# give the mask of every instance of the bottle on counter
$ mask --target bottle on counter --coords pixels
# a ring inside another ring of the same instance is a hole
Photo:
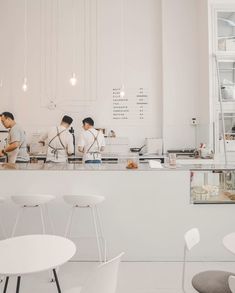
[[[176,154],[174,153],[169,153],[169,157],[168,155],[169,161],[169,165],[172,166],[176,166]]]

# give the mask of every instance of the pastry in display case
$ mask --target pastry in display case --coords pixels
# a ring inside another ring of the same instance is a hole
[[[219,169],[215,168],[209,169],[196,169],[191,171],[191,203],[196,204],[231,204],[235,203],[235,169],[231,169],[223,168]]]

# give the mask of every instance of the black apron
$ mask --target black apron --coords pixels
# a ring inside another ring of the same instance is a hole
[[[101,150],[98,140],[98,137],[100,133],[100,132],[99,130],[97,136],[95,136],[93,132],[89,130],[88,130],[92,135],[94,137],[94,141],[93,142],[90,146],[86,152],[88,154],[92,155],[93,159],[92,157],[92,160],[100,160],[99,154],[100,156],[101,152],[100,150]],[[97,143],[98,151],[92,152],[91,150],[95,143]]]
[[[54,153],[54,158],[58,159],[58,155],[59,151],[65,150],[66,149],[61,139],[60,135],[67,130],[65,129],[60,132],[59,131],[58,126],[57,128],[57,132],[56,136],[55,136],[49,141],[48,146],[48,147],[52,149],[51,152],[53,155]],[[58,137],[59,140],[61,145],[61,148],[56,148],[51,145],[51,143]]]

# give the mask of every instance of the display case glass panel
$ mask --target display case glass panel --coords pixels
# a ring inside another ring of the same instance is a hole
[[[226,139],[230,139],[234,140],[235,138],[235,113],[224,113],[224,117],[225,131]],[[222,116],[220,113],[219,118],[219,132],[220,138],[221,140],[223,136],[222,133]]]
[[[235,11],[221,11],[217,13],[217,29],[218,47],[218,51],[228,52],[235,51]]]
[[[235,60],[222,60],[224,61],[219,61],[219,67],[220,83],[222,99],[225,102],[234,102],[235,100]]]
[[[235,152],[235,113],[224,113],[224,120],[225,130],[226,148],[227,152]],[[222,153],[224,150],[223,134],[222,123],[222,116],[220,113],[219,118],[219,148]]]
[[[191,203],[196,204],[235,204],[235,170],[221,169],[214,170],[197,170],[191,171]]]

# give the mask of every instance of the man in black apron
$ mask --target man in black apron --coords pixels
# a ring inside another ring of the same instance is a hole
[[[85,118],[83,121],[83,127],[84,131],[81,135],[78,146],[79,147],[79,151],[83,153],[83,162],[86,163],[90,163],[97,164],[101,163],[102,158],[101,153],[104,149],[105,145],[105,140],[102,131],[94,129],[94,122],[92,118]]]
[[[69,129],[73,121],[73,120],[70,116],[65,115],[62,120],[60,125],[55,127],[54,127],[40,137],[40,142],[44,144],[47,139],[48,143],[47,157],[46,161],[49,162],[62,163],[66,163],[68,160],[68,156],[72,155],[74,151],[74,146],[73,137],[71,133],[70,134]]]

